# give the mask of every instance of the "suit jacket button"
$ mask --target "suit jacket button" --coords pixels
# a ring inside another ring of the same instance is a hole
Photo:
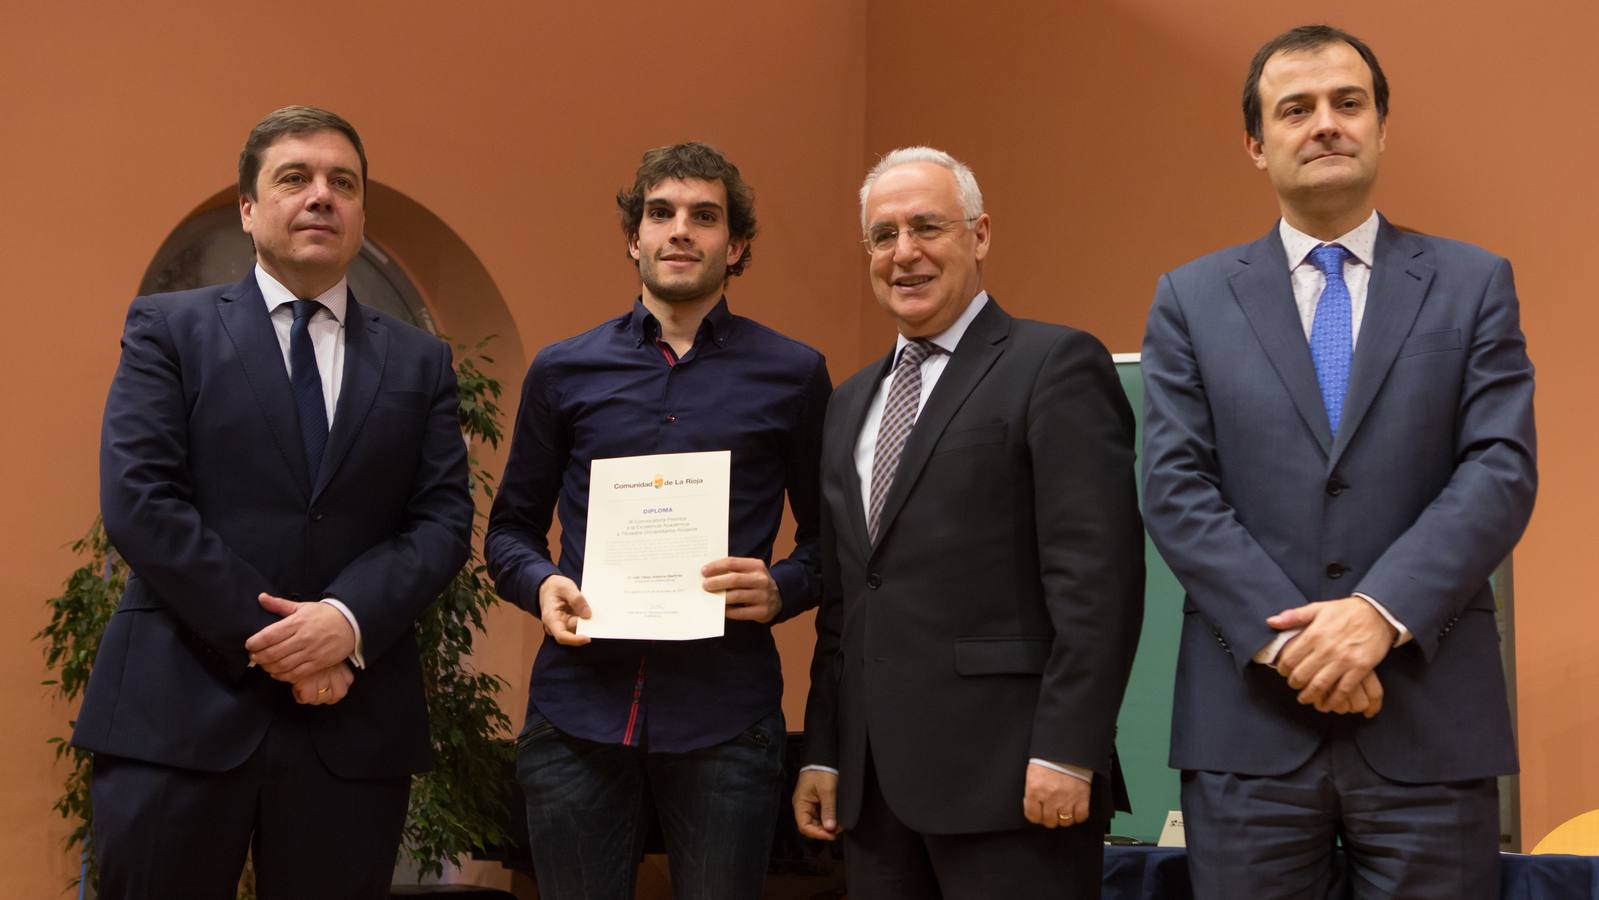
[[[1326,493],[1331,496],[1339,496],[1348,486],[1336,477],[1335,477],[1328,480],[1326,487]]]
[[[873,572],[869,574],[866,580],[866,583],[869,589],[874,590],[878,589],[882,583],[882,579],[878,573]]]
[[[1327,578],[1335,580],[1341,578],[1347,571],[1347,567],[1340,563],[1334,563],[1327,566],[1326,572]]]
[[[318,510],[313,509],[310,514],[310,517],[313,522],[320,522],[325,518],[325,514]]]

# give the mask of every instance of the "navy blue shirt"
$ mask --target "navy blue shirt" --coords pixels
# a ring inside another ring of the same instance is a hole
[[[783,597],[778,622],[817,605],[820,589],[818,468],[823,417],[832,385],[822,356],[812,348],[728,311],[724,297],[705,317],[690,350],[678,360],[659,340],[659,323],[639,300],[630,313],[540,351],[527,373],[506,468],[492,508],[485,543],[486,565],[500,595],[538,616],[538,586],[557,572],[581,583],[591,460],[599,458],[713,450],[731,450],[729,555],[766,561]],[[589,740],[677,753],[725,742],[781,706],[781,668],[769,624],[728,620],[723,637],[692,641],[596,640],[577,648],[545,640],[533,666],[528,707],[567,734]],[[782,518],[785,492],[796,520],[795,549],[787,559],[771,564],[773,542]],[[561,548],[558,564],[552,562],[548,538],[553,512],[560,514]]]

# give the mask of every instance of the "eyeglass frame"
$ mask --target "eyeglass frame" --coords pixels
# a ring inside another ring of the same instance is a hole
[[[869,256],[876,256],[887,252],[892,248],[897,248],[901,233],[907,233],[914,244],[923,245],[936,241],[954,231],[953,226],[958,223],[968,228],[983,215],[979,214],[961,219],[925,220],[915,224],[915,216],[907,223],[910,227],[906,229],[892,227],[887,234],[879,236],[884,243],[881,249],[875,246],[878,242],[869,235],[859,241],[864,247]],[[937,233],[929,236],[918,236],[917,230],[929,227],[937,227]]]

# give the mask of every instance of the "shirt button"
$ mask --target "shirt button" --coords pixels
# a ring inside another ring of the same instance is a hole
[[[1327,566],[1326,572],[1327,578],[1336,580],[1340,578],[1347,572],[1347,567],[1340,563],[1334,563]]]
[[[874,572],[869,574],[867,578],[866,583],[869,589],[875,590],[879,588],[882,582],[882,580],[879,574]]]

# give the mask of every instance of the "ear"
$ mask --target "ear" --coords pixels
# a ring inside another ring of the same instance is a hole
[[[1386,147],[1386,136],[1388,121],[1385,116],[1379,124],[1377,147],[1379,153],[1384,152]]]
[[[1263,141],[1245,133],[1245,146],[1246,152],[1251,158],[1257,170],[1265,171],[1267,167],[1267,161]]]
[[[748,243],[746,239],[731,239],[728,244],[725,262],[728,266],[734,265],[742,255]]]
[[[975,258],[980,262],[985,259],[990,245],[991,223],[989,215],[983,212],[972,224],[971,229],[976,242],[975,249]]]
[[[638,240],[638,233],[634,232],[627,237],[626,241],[628,253],[636,262],[640,260],[640,252]]]
[[[253,208],[256,202],[247,195],[241,194],[239,197],[239,204],[242,230],[247,234],[252,234]]]

